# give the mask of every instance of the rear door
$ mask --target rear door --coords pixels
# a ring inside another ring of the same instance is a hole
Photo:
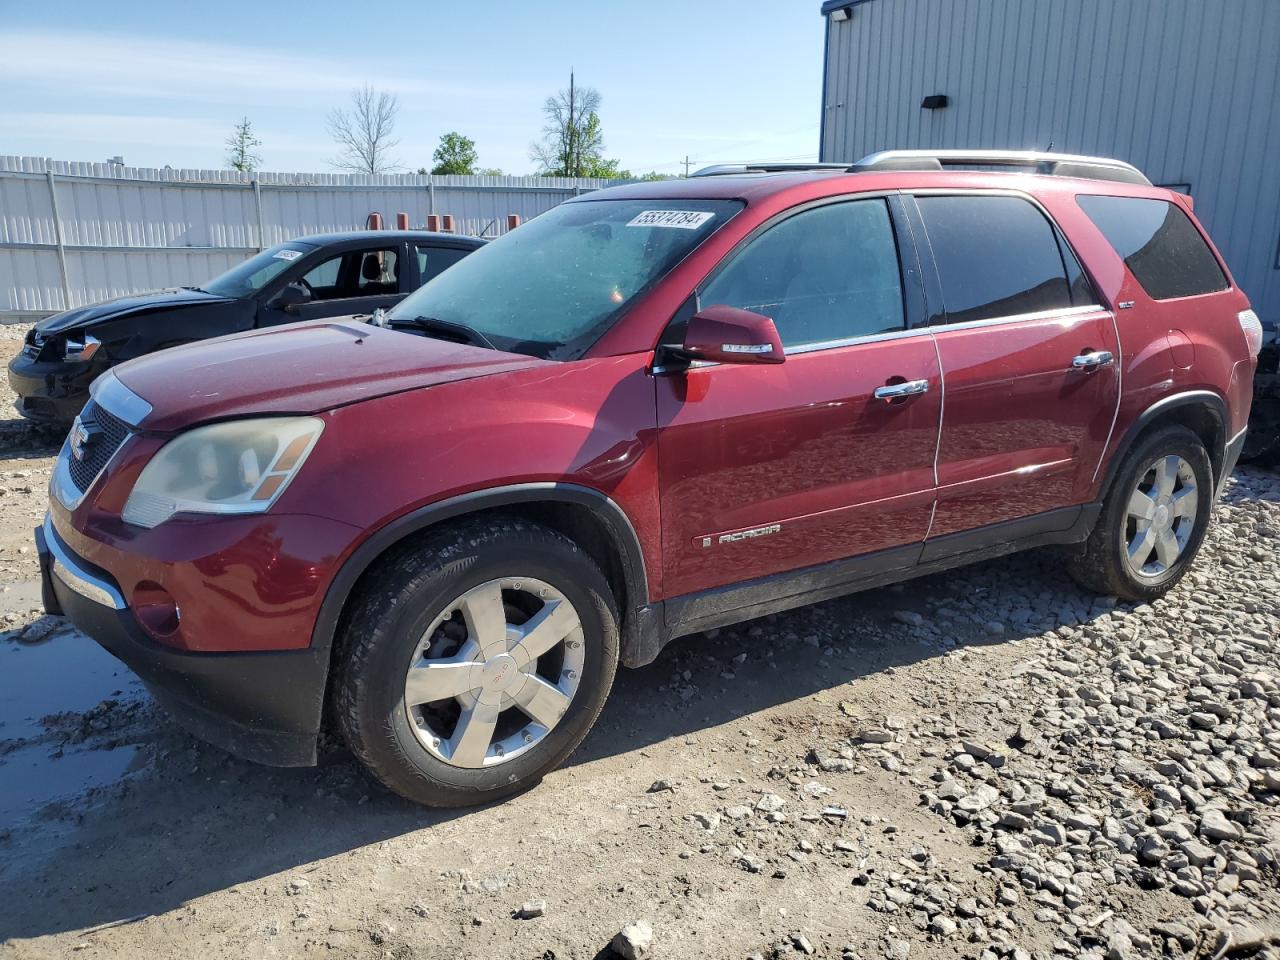
[[[904,271],[887,198],[833,201],[790,213],[769,225],[736,250],[697,292],[698,306],[731,305],[773,317],[787,353],[782,365],[714,365],[656,374],[665,594],[673,598],[884,549],[921,543],[926,534],[933,501],[934,461],[941,405],[938,357],[924,321],[918,266],[908,242]],[[876,397],[876,389],[913,382],[913,391],[894,399]],[[909,551],[894,562],[913,565],[916,552]]]
[[[931,318],[941,361],[945,398],[937,465],[938,501],[925,559],[946,550],[945,536],[1019,519],[1046,529],[1071,526],[1071,512],[1050,513],[1085,501],[1114,421],[1119,397],[1119,347],[1113,315],[1100,305],[1071,248],[1040,206],[1023,195],[988,193],[953,195],[917,194],[915,201],[936,272],[927,276],[944,309]]]
[[[422,242],[417,242],[413,246],[416,273],[413,281],[416,285],[414,289],[424,284],[472,252],[472,248]]]

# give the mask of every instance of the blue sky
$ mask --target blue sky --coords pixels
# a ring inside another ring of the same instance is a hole
[[[416,3],[258,2],[27,2],[0,0],[0,153],[95,161],[121,154],[130,166],[225,167],[225,139],[240,116],[248,115],[262,141],[263,170],[324,171],[336,152],[326,131],[325,116],[363,82],[394,91],[400,100],[397,159],[408,170],[427,163],[441,133],[456,129],[477,141],[481,164],[513,173],[533,172],[527,145],[541,132],[541,103],[576,71],[578,81],[601,91],[606,154],[636,172],[679,173],[686,153],[698,164],[751,159],[816,159],[824,30],[818,0],[563,2]]]

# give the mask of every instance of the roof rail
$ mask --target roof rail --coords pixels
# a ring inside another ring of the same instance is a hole
[[[894,171],[940,171],[950,167],[1025,167],[1039,174],[1114,181],[1151,186],[1149,179],[1135,167],[1123,161],[1110,158],[1029,151],[994,150],[896,150],[873,153],[847,168],[851,172]]]
[[[724,164],[711,165],[693,172],[690,176],[697,177],[735,175],[754,173],[798,172],[827,170],[834,171],[848,171],[847,163],[789,162],[770,163],[765,161],[758,163]]]

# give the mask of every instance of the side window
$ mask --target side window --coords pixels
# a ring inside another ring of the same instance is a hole
[[[1073,305],[1072,289],[1054,228],[1033,204],[1021,198],[1006,196],[921,196],[917,199],[938,271],[948,323],[961,323],[1066,308]]]
[[[901,276],[894,234],[886,203],[879,199],[835,203],[813,208],[785,219],[755,239],[709,282],[698,298],[700,306],[720,304],[743,308],[773,318],[785,347],[792,347],[904,329],[905,319]]]
[[[311,289],[314,299],[331,299],[338,295],[339,279],[341,273],[340,269],[344,258],[341,254],[324,261],[306,273],[302,278]]]
[[[359,269],[356,280],[355,296],[372,296],[398,293],[400,272],[397,251],[389,250],[359,251],[353,255],[359,259]]]
[[[420,282],[425,283],[466,256],[470,251],[466,249],[450,247],[424,246],[415,246],[418,260]]]
[[[1226,290],[1229,283],[1218,262],[1201,235],[1184,212],[1174,204],[1164,200],[1096,195],[1077,196],[1077,202],[1121,257],[1148,295],[1157,301]]]
[[[306,273],[302,278],[311,289],[313,301],[323,301],[362,296],[371,296],[397,293],[399,288],[399,272],[397,254],[394,249],[349,251],[327,259]]]

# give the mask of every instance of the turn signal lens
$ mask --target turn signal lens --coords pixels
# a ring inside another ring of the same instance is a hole
[[[1261,350],[1263,339],[1263,328],[1259,318],[1251,308],[1238,313],[1238,320],[1247,342],[1249,352],[1252,357],[1257,357]]]
[[[95,337],[86,335],[81,342],[69,338],[65,343],[64,352],[64,358],[69,361],[86,361],[92,358],[101,347],[101,342]]]

